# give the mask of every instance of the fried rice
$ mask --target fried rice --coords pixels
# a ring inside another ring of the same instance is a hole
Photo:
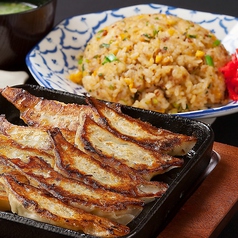
[[[83,53],[79,55],[79,60],[78,71],[71,74],[70,79],[75,82],[83,85],[90,95],[100,99],[164,113],[174,113],[204,109],[211,107],[217,104],[224,104],[226,100],[226,87],[223,75],[219,72],[219,68],[226,64],[230,58],[229,54],[216,36],[212,33],[199,25],[192,22],[175,16],[162,14],[144,14],[126,18],[116,22],[111,25],[104,28],[95,34],[87,45]]]

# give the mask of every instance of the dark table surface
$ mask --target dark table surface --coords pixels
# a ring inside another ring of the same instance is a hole
[[[57,5],[55,20],[55,24],[68,17],[95,12],[98,12],[106,10],[119,8],[132,5],[151,3],[155,3],[183,8],[207,12],[229,15],[238,17],[237,6],[237,1],[233,0],[218,0],[214,1],[208,0],[201,0],[197,1],[187,0],[167,0],[151,1],[129,0],[128,1],[102,0],[98,1],[94,0],[58,0]],[[238,127],[235,122],[238,122],[238,113],[236,113],[231,115],[220,117],[216,119],[212,126],[215,136],[215,141],[235,146],[238,146]],[[218,238],[233,238],[238,237],[238,211],[228,224]],[[35,81],[31,78],[29,82]]]

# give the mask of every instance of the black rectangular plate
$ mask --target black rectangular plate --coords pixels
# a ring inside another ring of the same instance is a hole
[[[185,156],[183,156],[185,163],[183,167],[178,169],[174,169],[162,175],[156,176],[153,180],[163,181],[168,183],[169,187],[165,194],[160,198],[146,205],[140,215],[129,224],[131,231],[127,236],[122,236],[125,238],[145,238],[156,237],[163,229],[197,187],[201,178],[208,167],[212,156],[212,148],[214,140],[213,132],[210,126],[201,122],[189,119],[171,115],[158,113],[131,107],[123,106],[121,111],[135,118],[139,118],[152,124],[157,127],[169,130],[178,133],[195,136],[198,140],[194,148]],[[36,237],[52,238],[69,237],[90,238],[95,237],[82,233],[73,231],[36,221],[13,214],[9,212],[0,212],[0,224],[1,222],[0,232],[1,236],[8,237],[17,237],[19,238]],[[71,103],[86,104],[84,96],[77,95],[45,88],[40,86],[32,85],[18,85],[22,88],[34,95],[48,99],[61,101],[67,103]],[[23,124],[19,117],[19,111],[4,98],[0,94],[0,114],[5,114],[9,121],[16,124]]]

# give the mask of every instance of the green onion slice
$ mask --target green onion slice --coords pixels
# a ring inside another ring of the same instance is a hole
[[[81,56],[78,60],[78,64],[81,65],[83,62],[83,57]]]
[[[143,34],[143,36],[149,39],[151,39],[153,37],[149,34],[145,34],[147,33]]]
[[[118,59],[114,54],[110,54],[105,57],[103,63],[102,61],[103,66],[104,64],[116,61],[118,61]]]
[[[213,42],[213,46],[218,46],[222,43],[221,42],[220,40],[216,40]]]
[[[214,63],[212,57],[209,55],[205,55],[205,60],[206,64],[210,66],[214,66]]]
[[[104,43],[102,43],[102,45],[101,43],[99,47],[102,48],[109,48],[110,46],[110,44]]]
[[[189,34],[188,37],[191,38],[198,38],[196,37],[198,36],[194,35]]]

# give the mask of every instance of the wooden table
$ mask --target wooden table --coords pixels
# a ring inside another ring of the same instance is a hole
[[[213,149],[220,154],[221,159],[215,168],[207,178],[202,183],[192,196],[190,197],[177,214],[158,237],[159,238],[198,238],[217,237],[222,230],[237,210],[238,208],[238,147],[231,146],[215,142]]]

